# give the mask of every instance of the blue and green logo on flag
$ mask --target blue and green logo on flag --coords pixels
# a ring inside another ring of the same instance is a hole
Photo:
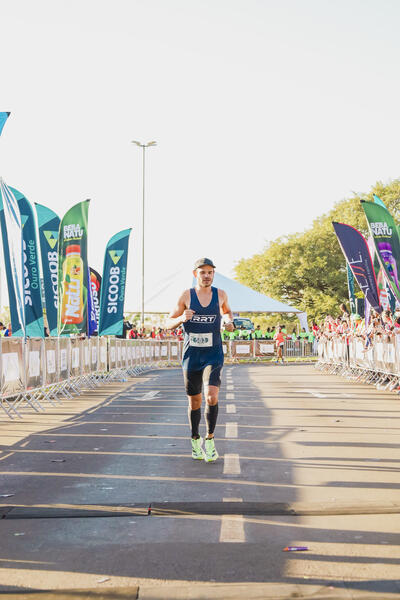
[[[7,283],[12,331],[14,337],[25,337],[24,280],[24,264],[22,236],[22,227],[20,210],[16,199],[10,188],[0,178],[0,222],[2,235],[3,249]]]
[[[101,292],[100,310],[99,331],[99,335],[121,335],[123,330],[123,320],[128,252],[129,239],[131,228],[120,232],[111,237],[107,245],[105,254]]]
[[[18,204],[21,216],[24,270],[24,287],[25,319],[26,337],[44,337],[43,307],[42,302],[39,263],[39,250],[36,231],[34,215],[32,206],[23,194],[14,188],[10,188]]]
[[[46,308],[46,314],[50,336],[57,336],[58,286],[58,239],[60,219],[55,212],[43,205],[36,203],[36,210],[38,222],[39,232],[44,292]]]
[[[1,196],[0,217],[3,241],[3,247],[9,296],[12,331],[13,337],[44,337],[43,313],[37,239],[34,216],[32,206],[23,194],[17,190],[1,182]]]

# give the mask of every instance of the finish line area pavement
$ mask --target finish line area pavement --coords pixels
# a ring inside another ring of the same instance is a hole
[[[37,430],[10,446],[0,446],[0,600],[25,598],[45,600],[67,598],[121,599],[304,598],[400,598],[400,525],[399,434],[400,398],[394,394],[318,372],[311,365],[252,365],[225,365],[215,443],[221,457],[214,463],[192,460],[186,398],[180,369],[155,370],[113,391],[95,407],[60,422],[46,431]],[[288,546],[307,546],[307,551],[282,552]],[[203,413],[201,434],[205,430]]]

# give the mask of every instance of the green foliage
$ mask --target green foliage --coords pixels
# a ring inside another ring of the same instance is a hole
[[[140,313],[128,312],[124,314],[124,319],[125,319],[136,325],[140,325],[141,315]]]
[[[367,236],[367,223],[360,203],[360,199],[373,201],[373,194],[378,195],[391,213],[398,225],[400,221],[400,178],[386,185],[378,181],[368,194],[356,194],[351,198],[336,203],[331,211],[315,219],[311,227],[303,232],[281,237],[267,244],[263,252],[248,259],[242,259],[235,268],[237,279],[242,283],[273,298],[281,300],[307,312],[310,320],[319,319],[328,314],[337,315],[339,304],[348,301],[345,260],[332,226],[332,221],[342,222],[351,225]]]

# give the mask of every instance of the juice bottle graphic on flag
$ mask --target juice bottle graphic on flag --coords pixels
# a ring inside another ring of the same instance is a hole
[[[74,205],[66,212],[59,225],[58,240],[58,300],[57,304],[58,332],[59,337],[87,333],[87,314],[88,280],[87,239],[89,199]],[[51,230],[48,234],[54,235]]]
[[[84,282],[84,267],[80,252],[80,247],[77,243],[66,246],[66,256],[63,268],[63,278],[65,282],[65,286],[62,299],[61,320],[61,324],[77,324],[82,322],[84,310],[83,292]]]

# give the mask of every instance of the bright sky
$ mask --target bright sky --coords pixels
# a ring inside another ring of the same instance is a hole
[[[0,0],[1,109],[13,112],[0,138],[0,175],[32,201],[47,205],[61,216],[72,204],[91,197],[89,217],[89,256],[91,265],[101,271],[106,241],[116,232],[132,225],[133,235],[128,271],[126,310],[139,306],[141,262],[141,174],[140,151],[130,140],[157,141],[158,146],[146,152],[146,295],[150,295],[153,284],[203,255],[212,257],[221,273],[230,276],[237,261],[261,251],[268,240],[303,229],[317,216],[354,191],[367,191],[378,180],[388,181],[399,176],[400,81],[398,75],[400,56],[400,3],[396,0],[39,0]]]

